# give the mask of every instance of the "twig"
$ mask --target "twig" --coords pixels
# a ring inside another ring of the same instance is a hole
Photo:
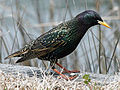
[[[119,41],[119,37],[115,45],[115,48],[114,48],[112,56],[108,67],[107,72],[107,74],[109,70],[113,59],[115,54],[116,49]]]

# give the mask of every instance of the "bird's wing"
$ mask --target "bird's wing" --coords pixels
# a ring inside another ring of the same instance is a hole
[[[66,43],[65,40],[65,35],[67,35],[67,30],[64,29],[66,28],[60,28],[62,27],[58,28],[60,29],[54,28],[48,32],[45,33],[39,37],[38,38],[27,45],[25,45],[25,47],[19,51],[16,52],[12,54],[5,58],[5,59],[15,57],[19,57],[27,55],[27,54],[32,52],[35,53],[41,53],[40,56],[44,55],[50,52],[51,52],[60,46]]]
[[[41,37],[38,37],[34,42],[31,48],[31,51],[40,52],[44,51],[45,53],[46,51],[46,55],[48,52],[51,52],[60,46],[66,43],[65,40],[66,40],[65,36],[67,35],[67,31],[65,30],[56,30],[54,31],[48,32],[48,33]]]

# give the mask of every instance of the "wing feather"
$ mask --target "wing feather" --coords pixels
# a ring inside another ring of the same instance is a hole
[[[65,28],[60,27],[63,25],[59,26],[59,30],[58,27],[56,27],[51,30],[50,31],[43,34],[35,40],[31,42],[31,43],[27,45],[22,49],[21,50],[14,53],[10,55],[5,58],[6,59],[14,57],[23,57],[28,55],[28,57],[30,53],[39,53],[39,57],[43,55],[48,54],[50,52],[51,52],[60,46],[64,44],[65,44],[65,40],[66,40],[65,36],[67,35],[67,30],[65,30]]]

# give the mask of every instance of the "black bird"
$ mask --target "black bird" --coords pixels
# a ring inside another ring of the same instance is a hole
[[[5,58],[5,59],[15,57],[21,57],[17,62],[17,63],[20,62],[31,59],[36,58],[43,60],[47,60],[50,61],[50,65],[52,66],[52,69],[66,79],[68,78],[55,69],[54,64],[56,64],[62,68],[67,72],[71,72],[70,71],[64,68],[58,62],[57,64],[58,59],[62,58],[68,55],[74,51],[85,34],[89,28],[95,25],[103,25],[109,28],[110,28],[110,26],[102,20],[102,19],[99,15],[99,14],[92,10],[87,10],[83,12],[77,15],[77,16],[70,20],[62,23],[55,27],[49,31],[43,34],[37,38],[37,39],[26,45],[25,46],[25,47],[18,51],[12,54]],[[73,77],[68,77],[71,79],[73,79]]]

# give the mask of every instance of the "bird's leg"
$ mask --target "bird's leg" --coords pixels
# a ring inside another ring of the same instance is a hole
[[[65,75],[64,75],[56,69],[55,68],[54,66],[52,67],[53,71],[62,76],[62,78],[67,79],[65,80],[70,80],[68,79],[72,80],[76,78],[77,76],[77,75],[69,77],[68,77]]]
[[[73,70],[71,71],[67,69],[60,64],[56,62],[56,66],[57,65],[64,70],[63,73],[67,73],[65,72],[70,73],[77,73],[81,72],[77,70]]]
[[[57,62],[57,60],[55,63],[51,62],[50,63],[51,68],[52,66],[53,71],[60,75],[61,76],[63,76],[61,77],[67,80],[70,80],[68,79],[72,80],[76,78],[77,76],[77,75],[69,77],[68,77],[65,75],[64,75],[56,69],[55,68],[54,64]]]

